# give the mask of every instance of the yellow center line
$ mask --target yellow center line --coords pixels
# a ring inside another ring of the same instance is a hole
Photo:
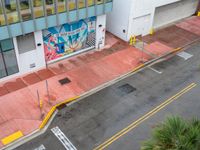
[[[152,110],[137,120],[132,123],[128,126],[120,131],[110,138],[100,145],[97,147],[93,149],[95,150],[101,150],[107,147],[122,136],[124,135],[136,127],[149,118],[165,107],[171,103],[176,100],[184,94],[188,92],[196,86],[198,85],[194,83],[191,84],[176,94],[170,98],[166,100],[158,106],[156,107]]]

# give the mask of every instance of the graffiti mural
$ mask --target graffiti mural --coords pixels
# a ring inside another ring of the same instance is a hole
[[[66,24],[60,25],[62,26],[48,28],[48,29],[43,31],[43,37],[45,54],[46,62],[51,61],[70,54],[81,50],[87,48],[91,47],[95,45],[95,33],[96,21],[96,17],[92,17],[87,19],[83,20],[70,24]]]

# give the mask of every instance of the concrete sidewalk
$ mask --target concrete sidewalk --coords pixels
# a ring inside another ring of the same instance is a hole
[[[0,148],[4,146],[1,140],[19,131],[24,135],[27,135],[38,129],[44,118],[53,106],[68,99],[85,93],[109,81],[117,78],[133,70],[142,64],[141,59],[146,62],[156,58],[151,55],[152,54],[157,57],[164,55],[173,51],[177,47],[171,46],[170,41],[166,44],[159,39],[157,41],[155,37],[159,32],[159,31],[153,36],[148,36],[149,44],[145,46],[145,50],[149,53],[144,53],[140,50],[130,46],[126,43],[116,38],[110,34],[107,34],[107,44],[105,48],[99,51],[93,51],[61,61],[48,66],[48,68],[8,81],[0,85],[0,140],[1,138]],[[176,27],[180,29],[179,32],[183,31],[198,39],[200,36],[193,32],[183,29],[183,26],[177,25]],[[63,85],[59,84],[59,80],[67,78],[71,81]],[[43,104],[42,109],[40,111],[37,92],[38,91]],[[187,39],[187,43],[192,43],[195,38]],[[46,81],[48,82],[48,90],[50,94],[47,94]],[[181,48],[184,44],[176,45]],[[168,32],[168,36],[175,33]],[[41,118],[41,111],[45,115]],[[195,17],[192,19],[200,20]],[[171,43],[175,41],[172,38]],[[48,99],[50,99],[50,104],[48,103]],[[200,31],[200,26],[195,31],[199,29]],[[179,34],[182,38],[182,34]]]

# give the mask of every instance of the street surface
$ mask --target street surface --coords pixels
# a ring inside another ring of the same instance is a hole
[[[143,70],[133,75],[90,96],[59,111],[46,133],[19,147],[15,150],[64,150],[69,149],[88,150],[97,149],[120,150],[139,150],[142,142],[150,137],[151,131],[157,124],[165,120],[167,116],[174,115],[179,115],[187,119],[197,117],[200,119],[200,101],[199,97],[200,89],[200,42],[192,46],[183,53],[175,56],[167,60],[154,65]],[[156,110],[152,112],[151,110]]]

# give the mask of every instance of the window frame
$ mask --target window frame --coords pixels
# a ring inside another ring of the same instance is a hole
[[[6,75],[1,77],[0,75],[0,79],[11,75],[15,74],[15,73],[9,74],[8,69],[6,65],[7,65],[6,62],[5,58],[4,53],[11,51],[14,51],[16,61],[17,69],[16,67],[17,71],[16,73],[18,73],[19,72],[19,68],[17,59],[16,54],[14,47],[13,39],[4,39],[6,40],[10,40],[12,42],[13,48],[5,50],[4,52],[2,49],[2,45],[0,40],[0,53],[2,57],[3,64],[5,71]]]

